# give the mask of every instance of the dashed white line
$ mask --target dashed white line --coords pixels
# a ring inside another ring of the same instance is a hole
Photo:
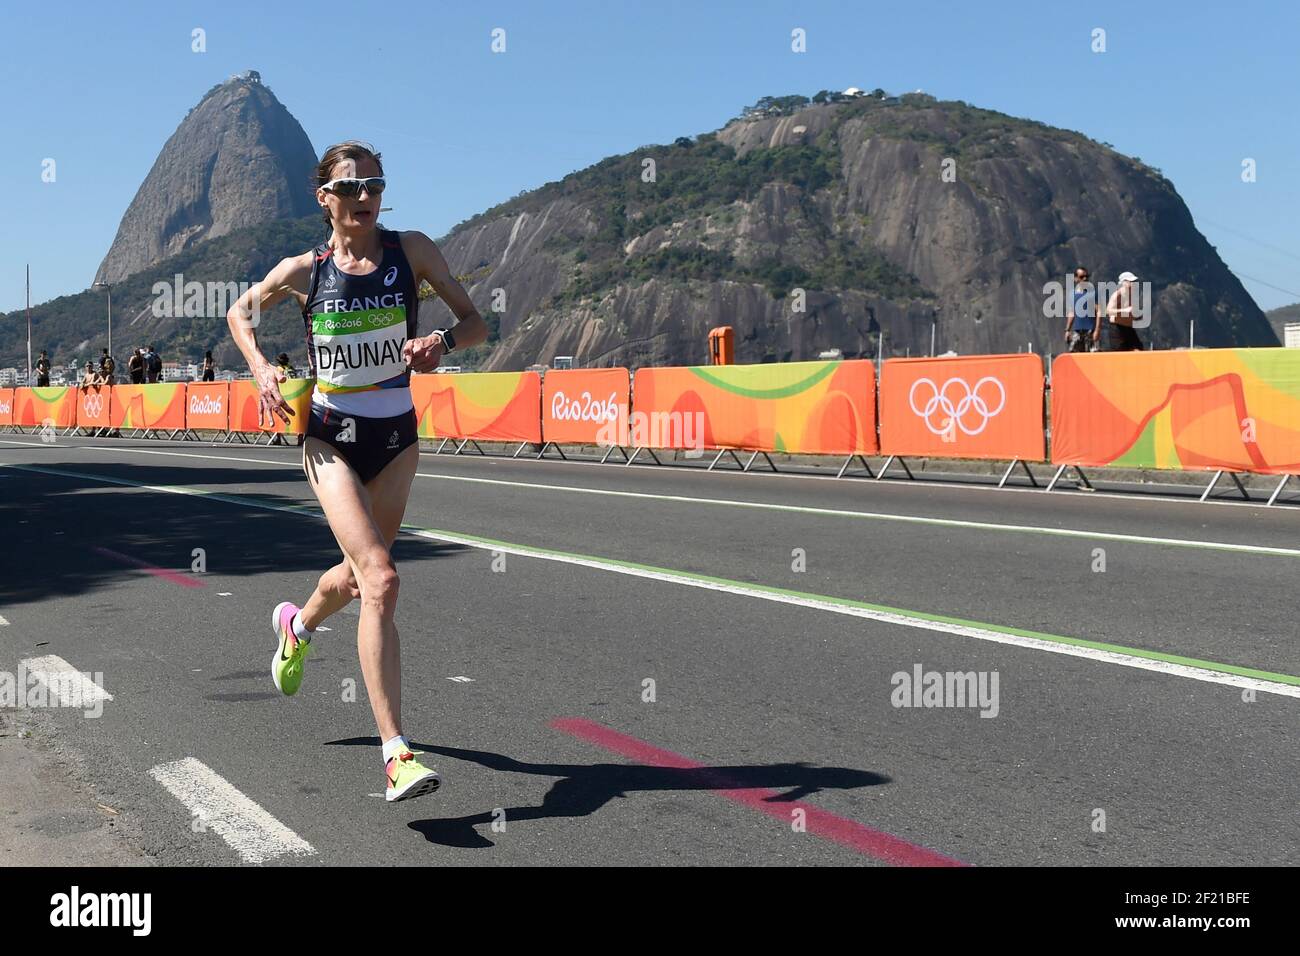
[[[69,662],[57,655],[47,655],[41,657],[25,659],[21,662],[27,673],[45,685],[48,691],[58,698],[63,707],[92,707],[101,701],[113,701],[113,696],[87,674],[76,669]]]
[[[317,852],[312,846],[214,771],[195,758],[189,757],[156,766],[148,772],[190,811],[204,827],[217,833],[246,863],[261,863],[286,855],[313,855]]]

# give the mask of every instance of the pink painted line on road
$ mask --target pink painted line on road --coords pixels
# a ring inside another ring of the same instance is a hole
[[[966,866],[962,862],[894,836],[802,802],[772,801],[780,795],[776,790],[736,786],[736,782],[716,773],[717,786],[710,788],[712,793],[756,810],[790,825],[792,809],[798,808],[804,810],[807,832],[848,847],[880,861],[901,866]],[[556,718],[549,726],[645,765],[684,770],[710,770],[707,766],[584,718]]]
[[[175,584],[191,588],[200,588],[205,586],[203,582],[194,575],[172,570],[160,568],[148,564],[135,558],[101,547],[95,547],[93,550],[100,554],[141,569],[148,573],[165,579]]]

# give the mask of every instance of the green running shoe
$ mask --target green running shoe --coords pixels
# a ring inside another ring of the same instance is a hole
[[[274,684],[285,695],[292,696],[299,690],[303,677],[303,662],[311,650],[311,641],[298,639],[293,632],[292,621],[300,609],[290,602],[283,602],[274,609],[272,626],[278,637],[278,645],[271,667]]]
[[[436,792],[440,785],[440,778],[436,770],[424,766],[414,759],[417,754],[423,755],[423,752],[415,752],[403,746],[386,762],[386,774],[387,780],[386,801],[391,802],[412,798]]]

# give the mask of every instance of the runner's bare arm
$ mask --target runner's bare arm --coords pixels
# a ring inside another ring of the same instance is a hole
[[[401,233],[402,246],[416,278],[417,285],[427,280],[459,320],[454,329],[457,350],[484,343],[489,335],[487,325],[463,288],[453,275],[437,245],[423,233],[415,231]],[[432,371],[443,353],[442,343],[433,335],[408,342],[404,350],[411,369],[417,372]]]
[[[286,377],[262,355],[256,341],[256,328],[260,321],[261,312],[290,297],[302,302],[306,295],[311,273],[312,252],[299,256],[286,258],[272,268],[265,278],[239,297],[228,313],[227,320],[232,336],[258,384],[260,415],[267,421],[273,421],[273,415],[278,415],[286,424],[294,412],[280,394],[278,386]]]

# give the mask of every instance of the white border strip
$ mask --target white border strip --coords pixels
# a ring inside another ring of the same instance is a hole
[[[413,536],[485,550],[559,562],[627,575],[848,615],[893,624],[1044,651],[1300,699],[1300,687],[1177,663],[1143,658],[1097,648],[1071,645],[994,630],[853,605],[822,597],[776,592],[735,582],[713,581],[661,569],[626,565],[578,555],[565,554],[508,543],[485,540],[445,532],[404,526],[400,531]],[[128,479],[83,475],[93,480],[163,492],[207,498],[245,507],[290,513],[325,521],[323,513],[305,506],[292,507],[226,497],[220,493],[180,487],[148,485]],[[40,470],[40,466],[12,465],[17,468]]]
[[[1171,662],[1148,659],[1090,647],[1065,644],[988,629],[851,605],[809,596],[769,591],[740,584],[727,584],[664,571],[608,563],[595,559],[550,553],[522,546],[490,544],[448,533],[405,528],[405,532],[414,536],[509,554],[543,559],[627,575],[867,619],[897,625],[1082,658],[1170,675],[1300,699],[1300,687]]]
[[[244,862],[257,864],[285,855],[313,855],[317,852],[312,846],[219,775],[195,758],[189,757],[153,767],[148,773],[182,803],[205,826],[219,834]]]
[[[813,507],[733,499],[675,495],[452,475],[417,472],[416,477],[560,492],[579,493],[678,503],[744,508],[811,515],[821,517],[839,517],[879,521],[1092,540],[1098,540],[1258,555],[1300,558],[1300,549],[1204,540],[1160,537],[1078,529],[971,521],[962,519]],[[138,449],[132,448],[130,453],[227,461],[286,467],[285,461]],[[95,445],[78,447],[110,451],[122,450]],[[1115,495],[1131,501],[1132,495]]]
[[[89,708],[102,701],[112,701],[114,697],[85,673],[78,670],[66,660],[55,654],[22,660],[22,665],[29,674],[39,679],[46,688],[56,694],[63,707]]]

